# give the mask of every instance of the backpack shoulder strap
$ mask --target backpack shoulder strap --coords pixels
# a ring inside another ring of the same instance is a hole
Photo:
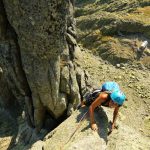
[[[111,94],[113,92],[111,91],[102,91],[108,94]]]
[[[105,91],[105,93],[109,94],[109,95],[106,101],[101,104],[103,106],[108,106],[106,104],[110,101],[110,97],[111,91]]]

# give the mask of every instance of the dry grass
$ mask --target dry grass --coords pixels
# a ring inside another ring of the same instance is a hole
[[[109,41],[116,42],[116,39],[111,36],[103,36],[101,39],[102,43],[103,41],[104,43]]]
[[[98,0],[90,3],[82,2],[84,3],[83,7],[79,6],[78,10],[82,10],[81,14],[77,18],[77,25],[79,33],[79,38],[78,42],[84,47],[90,50],[95,54],[99,54],[102,58],[102,54],[104,59],[112,56],[118,58],[118,62],[122,58],[127,60],[129,59],[133,61],[136,56],[136,51],[140,41],[148,40],[144,38],[145,36],[150,37],[150,31],[149,29],[150,25],[150,6],[148,6],[148,1],[146,0],[141,1],[131,0],[121,1],[123,0],[114,1],[116,0],[110,0],[109,3],[105,1]],[[136,45],[134,45],[135,37],[138,37],[136,41]]]
[[[150,6],[148,6],[141,8],[137,8],[136,10],[131,13],[124,16],[122,17],[125,19],[129,19],[134,21],[138,21],[144,23],[146,25],[150,25]]]
[[[148,16],[150,19],[150,6],[148,6],[141,8],[137,8],[137,10],[133,12],[136,12],[143,15],[146,16]]]

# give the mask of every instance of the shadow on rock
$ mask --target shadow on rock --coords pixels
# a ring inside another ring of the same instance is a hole
[[[108,118],[106,113],[102,107],[100,107],[96,109],[95,118],[97,124],[99,128],[98,133],[101,139],[102,137],[107,144],[108,139],[107,141],[107,139],[109,131],[110,124],[109,123]]]
[[[15,140],[16,136],[17,136],[18,126],[16,118],[13,118],[10,114],[9,112],[4,109],[1,109],[0,107],[0,146],[2,150],[8,148],[6,149],[11,149]]]
[[[98,109],[97,107],[94,113],[94,115],[96,123],[97,124],[99,129],[97,133],[99,134],[100,138],[105,139],[103,140],[107,143],[108,140],[107,139],[110,128],[110,124],[108,120],[108,118],[106,114],[106,113],[102,107],[98,107]],[[83,107],[85,108],[80,108],[80,113],[77,117],[77,121],[80,125],[82,122],[82,121],[84,121],[85,118],[89,123],[88,125],[81,130],[81,132],[84,132],[90,128],[90,119],[88,109],[89,111],[88,107]]]

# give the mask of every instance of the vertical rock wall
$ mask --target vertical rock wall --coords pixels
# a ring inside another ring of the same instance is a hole
[[[3,14],[4,21],[9,27],[10,32],[9,39],[5,44],[1,44],[2,62],[5,69],[8,85],[16,99],[20,99],[20,95],[24,101],[25,99],[26,110],[26,114],[29,122],[38,129],[41,128],[45,120],[45,114],[49,113],[52,118],[58,118],[64,114],[67,110],[69,116],[79,102],[83,87],[85,80],[85,73],[75,64],[76,54],[75,50],[79,50],[76,41],[75,21],[73,17],[74,7],[74,1],[66,0],[55,0],[43,1],[33,0],[35,1],[19,0],[12,1],[8,0],[3,0],[4,7],[3,8],[4,16]],[[7,26],[3,26],[5,30],[2,32],[7,32],[5,28]]]

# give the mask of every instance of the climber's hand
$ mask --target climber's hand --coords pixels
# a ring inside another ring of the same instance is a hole
[[[93,131],[97,131],[98,129],[97,124],[93,123],[92,125],[91,123],[91,127]]]
[[[108,135],[112,133],[111,132],[115,129],[118,129],[118,126],[114,124],[116,123],[114,123],[110,122],[111,124],[111,128],[109,132],[108,131]]]

